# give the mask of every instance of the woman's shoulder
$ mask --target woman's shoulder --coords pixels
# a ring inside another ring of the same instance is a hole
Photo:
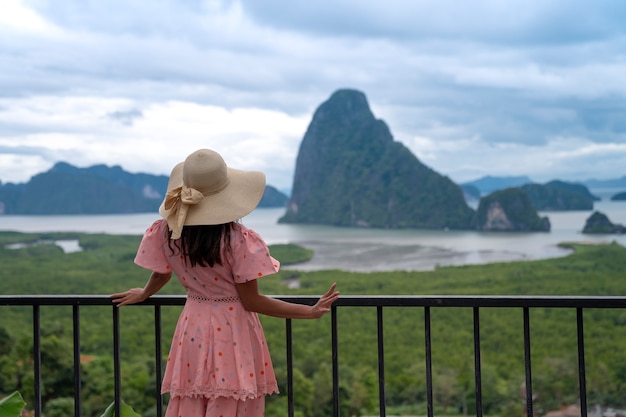
[[[168,229],[167,221],[166,220],[161,218],[154,221],[146,230],[144,234],[144,236],[160,236],[165,234]]]
[[[269,249],[267,245],[260,235],[253,230],[241,224],[237,223],[231,227],[231,237],[230,241],[231,249],[227,255],[229,263],[233,269],[233,275],[236,283],[241,283],[267,275],[275,273],[279,270],[280,264],[277,260],[271,257]]]

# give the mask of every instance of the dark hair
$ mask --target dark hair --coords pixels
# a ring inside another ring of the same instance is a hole
[[[230,245],[230,235],[232,223],[224,223],[226,224],[212,225],[184,226],[179,240],[173,243],[184,258],[185,263],[189,262],[192,267],[197,265],[213,267],[216,264],[223,265],[222,252],[222,242],[227,249]],[[176,251],[171,247],[172,241],[168,239],[170,248],[174,254]],[[171,236],[171,231],[168,235]]]

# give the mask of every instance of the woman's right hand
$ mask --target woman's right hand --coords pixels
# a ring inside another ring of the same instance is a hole
[[[138,303],[144,301],[147,297],[143,288],[133,288],[123,292],[110,295],[113,303],[120,307],[126,305]]]
[[[338,298],[340,294],[336,289],[336,283],[333,283],[327,292],[318,300],[316,304],[312,306],[312,310],[313,318],[319,318],[330,311],[331,306]]]
[[[143,288],[133,288],[121,293],[112,294],[111,296],[113,303],[120,307],[126,305],[138,303],[144,301],[157,292],[170,280],[172,273],[160,273],[153,271],[145,287]]]

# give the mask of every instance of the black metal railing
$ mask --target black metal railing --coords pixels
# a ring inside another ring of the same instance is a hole
[[[585,309],[603,309],[626,308],[626,297],[588,296],[342,296],[331,308],[331,328],[333,411],[335,417],[340,416],[338,331],[337,326],[338,309],[354,307],[370,307],[376,309],[377,339],[379,416],[386,416],[385,372],[385,352],[383,314],[386,307],[401,307],[424,308],[424,340],[426,364],[426,393],[428,417],[433,417],[432,347],[431,342],[431,309],[446,307],[471,308],[473,312],[474,361],[476,416],[483,417],[480,320],[480,309],[507,308],[520,308],[523,317],[526,417],[534,417],[533,402],[530,327],[529,310],[535,308],[558,308],[575,309],[576,313],[579,394],[581,417],[587,417],[587,401],[583,315]],[[33,319],[34,403],[34,416],[42,416],[40,320],[42,306],[72,306],[74,371],[74,400],[75,416],[81,417],[80,308],[88,306],[112,306],[115,413],[121,416],[120,328],[119,309],[112,305],[110,298],[104,295],[0,295],[0,306],[31,306]],[[162,370],[161,306],[183,306],[185,296],[154,296],[139,305],[154,307],[155,357],[157,393],[157,416],[163,416],[163,403],[159,394]],[[288,416],[293,417],[295,412],[294,407],[292,332],[292,320],[286,318],[286,348]],[[275,298],[302,304],[313,304],[318,297],[306,296],[276,296]]]

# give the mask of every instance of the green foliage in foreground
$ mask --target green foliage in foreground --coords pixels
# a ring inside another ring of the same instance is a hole
[[[571,244],[573,255],[549,260],[438,268],[433,271],[352,273],[340,271],[302,272],[290,269],[260,280],[261,290],[267,294],[321,294],[334,281],[344,295],[436,294],[451,295],[626,295],[626,249],[616,244],[593,246]],[[0,233],[0,294],[106,294],[144,285],[149,273],[132,263],[140,236]],[[431,308],[431,318],[435,414],[475,414],[472,308]],[[533,372],[533,391],[539,395],[535,410],[540,413],[577,401],[576,311],[569,309],[534,309],[530,310]],[[524,380],[523,326],[521,309],[480,309],[484,414],[508,416],[524,410],[520,387]],[[426,415],[424,312],[422,308],[384,308],[385,378],[388,414]],[[356,307],[338,309],[341,415],[371,415],[377,413],[378,362],[375,308]],[[584,310],[588,403],[625,408],[626,376],[626,312],[618,309]],[[330,344],[330,316],[316,321],[292,321],[296,411],[304,417],[328,416],[332,408],[332,374]],[[120,309],[123,398],[144,416],[155,415],[154,321],[152,308],[132,306]],[[84,307],[80,309],[83,393],[83,415],[97,417],[110,403],[113,393],[111,307]],[[41,306],[44,414],[53,415],[72,408],[71,307]],[[33,396],[32,365],[32,309],[28,307],[1,307],[0,314],[0,394],[19,390],[31,405]],[[285,320],[261,317],[283,395],[268,397],[267,416],[284,416],[286,407]],[[167,352],[180,307],[162,307],[163,353]],[[307,257],[307,250],[289,245],[272,249],[272,254],[284,265]],[[85,251],[66,254],[55,245],[34,242],[78,238]],[[185,294],[174,280],[161,291],[165,294]],[[35,244],[17,249],[7,249],[4,245],[22,242]],[[301,288],[288,288],[283,281],[297,279]]]
[[[16,391],[10,395],[0,400],[0,416],[7,417],[21,417],[23,410],[26,404],[23,399],[20,393]]]
[[[120,405],[121,417],[142,417],[135,412],[131,406],[122,401]],[[102,417],[115,417],[115,404],[113,401],[101,416]]]

